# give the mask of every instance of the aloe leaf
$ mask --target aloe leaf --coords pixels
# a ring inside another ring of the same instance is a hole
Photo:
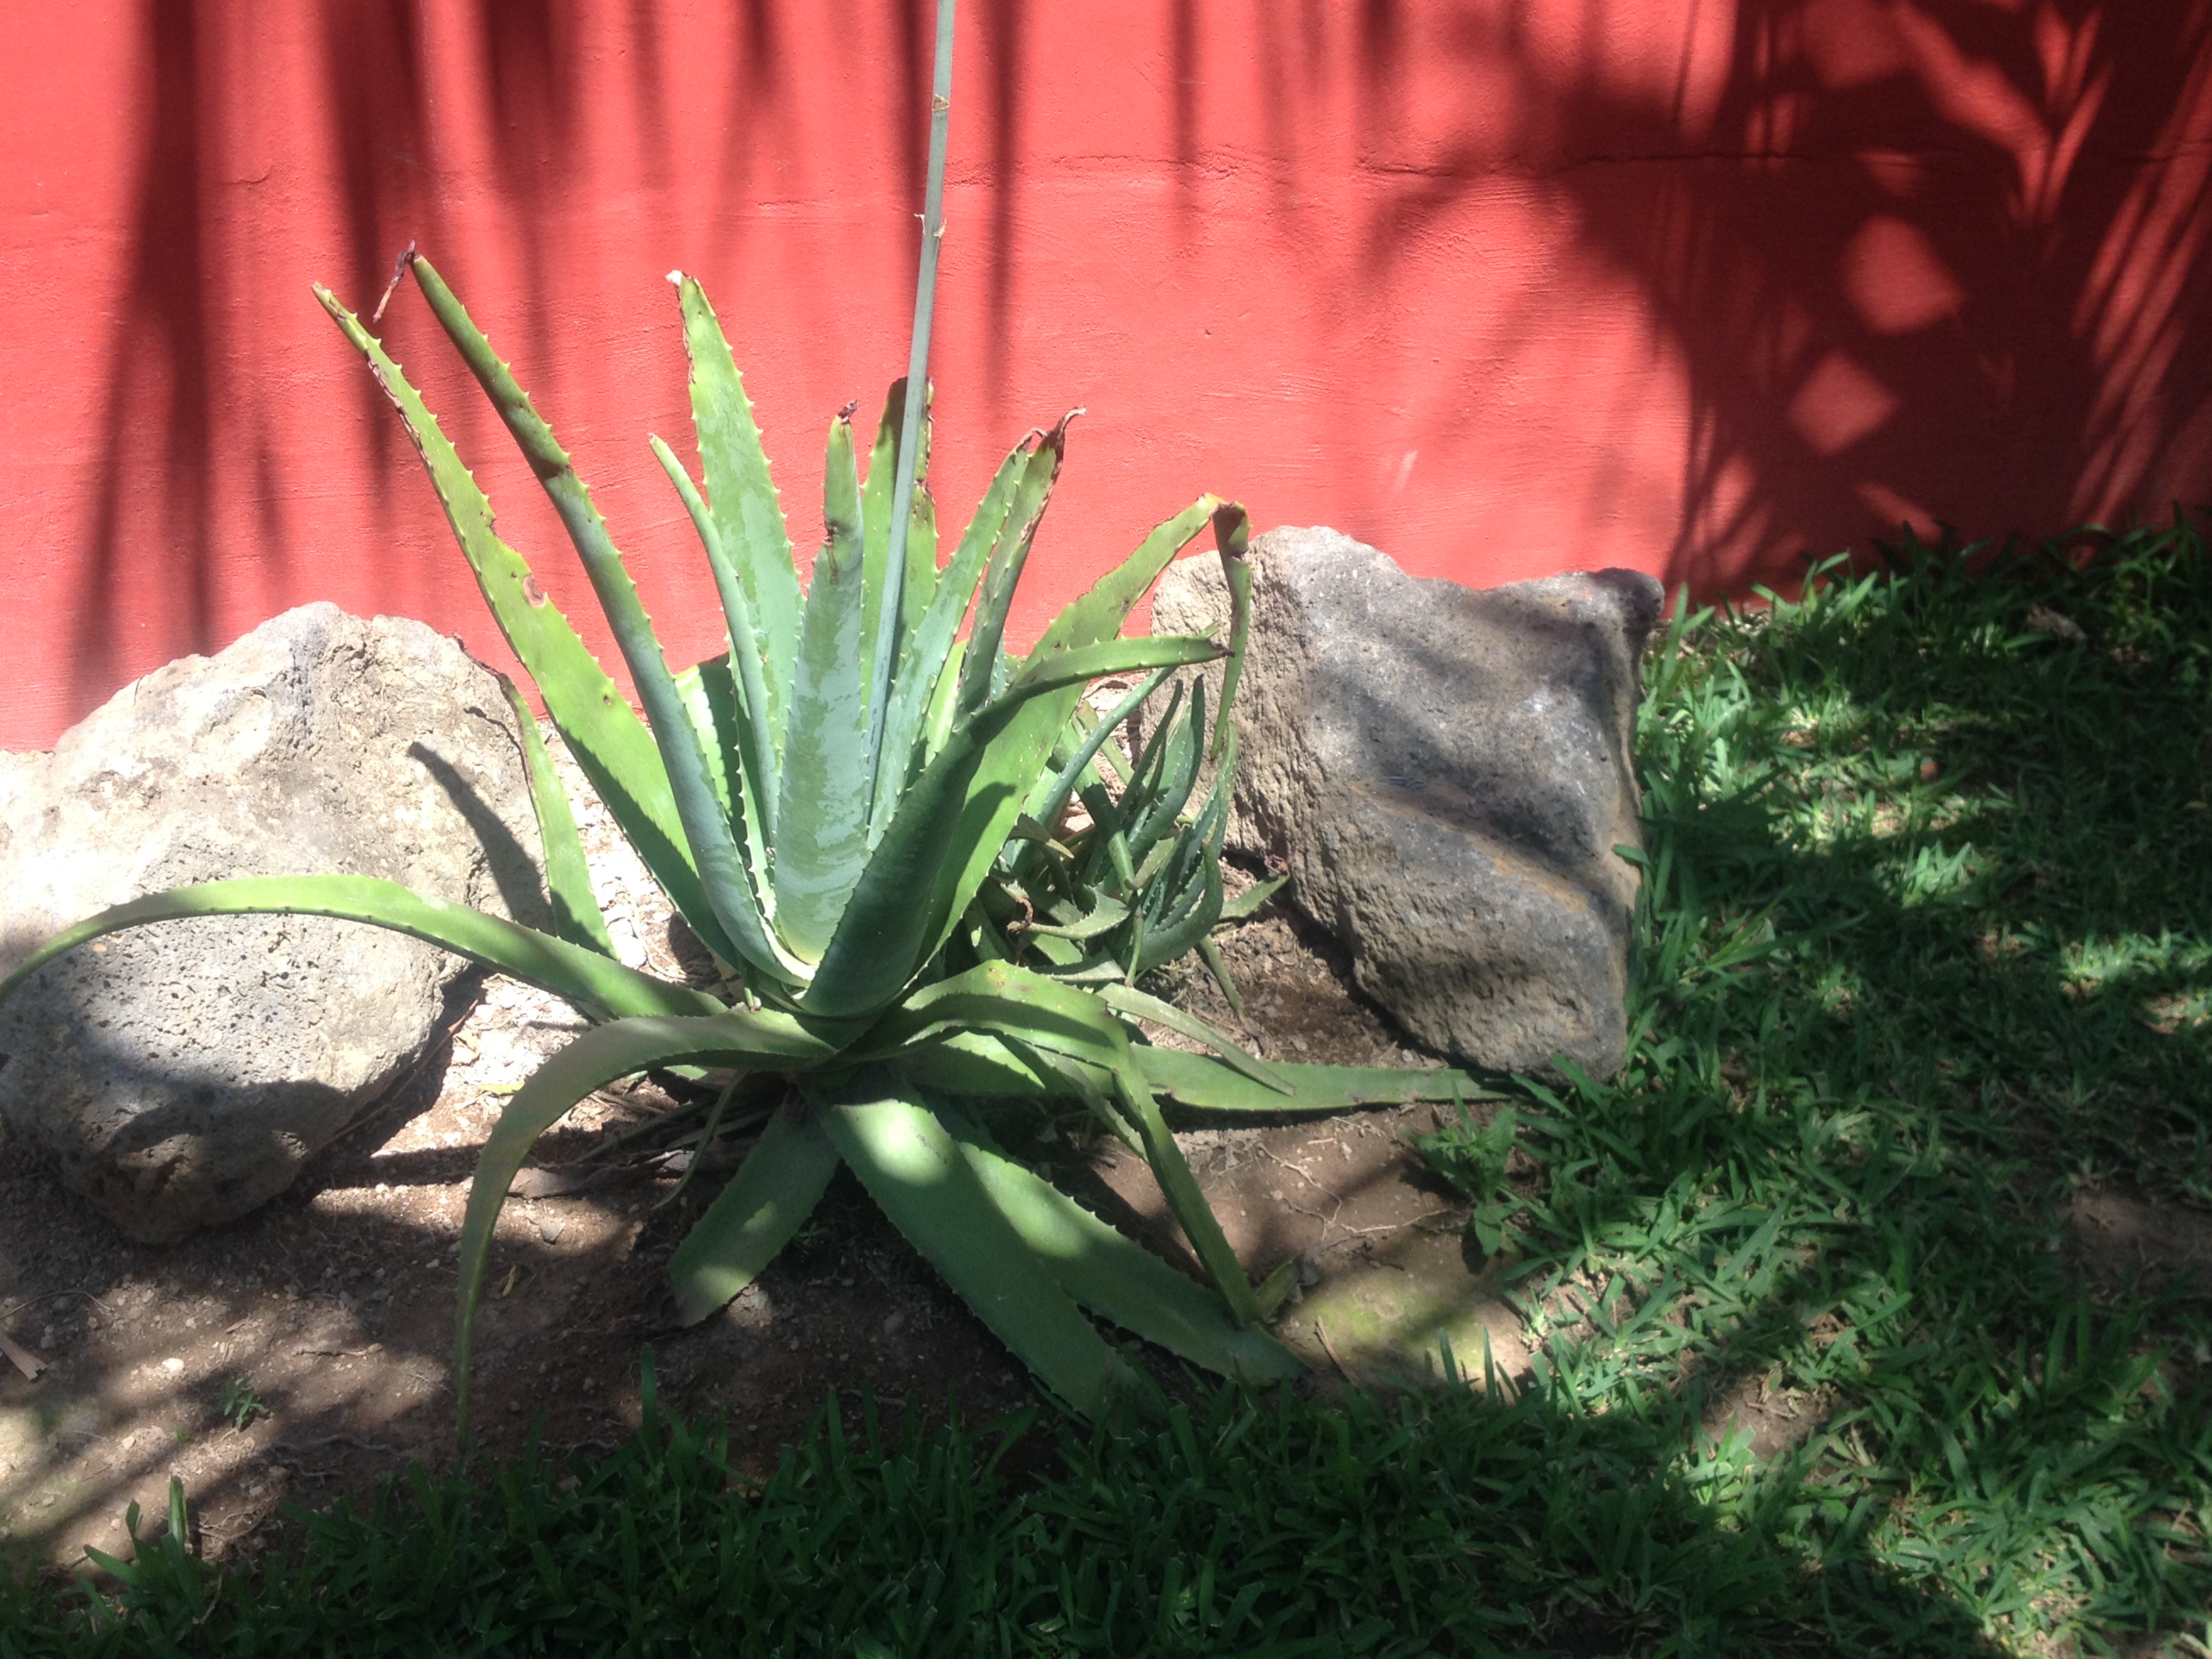
[[[733,1065],[744,1069],[787,1069],[815,1064],[835,1051],[784,1016],[728,1010],[710,1018],[623,1019],[586,1031],[548,1060],[510,1099],[486,1142],[472,1180],[458,1253],[460,1289],[456,1346],[457,1411],[465,1440],[473,1325],[497,1218],[514,1176],[539,1137],[583,1098],[610,1083],[650,1067],[686,1063]]]
[[[962,857],[942,865],[927,913],[937,919],[934,942],[920,954],[924,960],[948,934],[994,860],[1078,696],[1072,689],[1060,696],[1038,698],[1024,708],[986,765],[978,765],[965,779],[965,796],[950,844],[965,849]],[[1029,664],[1109,638],[1118,632],[1131,610],[1175,555],[1207,520],[1220,501],[1209,495],[1155,528],[1131,556],[1060,613],[1045,631]]]
[[[783,516],[750,399],[712,306],[696,280],[680,275],[678,283],[690,368],[689,386],[695,430],[713,515],[747,599],[754,652],[760,665],[771,753],[781,753],[787,697],[793,677],[802,607],[799,584]]]
[[[491,507],[419,395],[379,343],[327,289],[317,284],[315,295],[356,348],[362,354],[413,441],[495,620],[534,683],[576,759],[622,830],[694,931],[727,961],[737,952],[714,915],[672,798],[666,770],[651,735],[558,608],[549,601],[521,556],[496,536]]]
[[[1246,1009],[1232,974],[1216,941],[1210,935],[1198,939],[1196,949],[1235,1018],[1241,1022],[1246,1018]]]
[[[993,705],[988,705],[978,718],[988,720],[999,712],[999,707],[1046,693],[1080,686],[1102,677],[1145,670],[1200,665],[1220,659],[1223,648],[1210,639],[1195,635],[1145,635],[1129,639],[1112,638],[1022,662]]]
[[[918,480],[909,513],[904,580],[902,593],[902,640],[918,627],[933,601],[939,573],[938,563],[939,539],[934,500],[927,489]],[[925,457],[927,450],[927,426],[925,422]]]
[[[1249,1327],[1263,1322],[1253,1288],[1164,1121],[1152,1089],[1124,1037],[1124,1058],[1115,1074],[1121,1102],[1141,1138],[1146,1156],[1168,1206],[1239,1326]]]
[[[1257,1059],[1211,1025],[1165,1001],[1124,986],[1108,985],[1097,993],[1101,1000],[1117,1013],[1152,1022],[1206,1045],[1228,1064],[1253,1080],[1285,1097],[1295,1094],[1294,1085],[1277,1068]]]
[[[504,363],[428,261],[416,258],[413,272],[434,313],[529,462],[570,537],[624,658],[665,767],[671,794],[720,934],[735,948],[725,960],[743,960],[769,979],[788,985],[801,982],[804,975],[782,958],[762,928],[731,830],[714,799],[698,738],[683,708],[673,680],[633,581],[587,490],[550,430]]]
[[[760,844],[773,844],[775,830],[773,814],[777,795],[778,730],[771,717],[772,706],[760,659],[758,636],[751,623],[750,601],[714,519],[672,449],[656,435],[649,444],[683,502],[705,550],[724,606],[730,653],[744,718],[737,734],[749,831]]]
[[[853,1016],[884,1006],[948,939],[981,884],[1019,810],[1015,780],[1034,779],[1039,754],[1029,751],[1010,763],[1001,745],[1031,744],[1038,728],[1023,726],[1033,708],[1047,705],[1041,743],[1048,745],[1079,683],[1102,674],[1207,659],[1219,651],[1213,643],[1194,636],[1104,641],[1058,655],[1021,674],[1002,697],[956,722],[953,734],[905,794],[893,823],[865,865],[803,1000],[809,1011],[826,1016]],[[978,807],[973,780],[984,767],[1002,781],[987,814]],[[945,872],[957,866],[968,879],[963,889],[949,892]],[[979,858],[972,838],[979,827],[996,838]],[[956,896],[960,902],[949,911],[939,908]]]
[[[1007,962],[990,962],[922,988],[878,1022],[851,1053],[855,1060],[887,1056],[908,1045],[961,1031],[1011,1030],[1038,1046],[1110,1064],[1123,1037],[1121,1030],[1095,996]]]
[[[535,814],[539,830],[550,901],[556,934],[572,943],[612,958],[615,951],[593,890],[588,866],[568,797],[554,769],[533,714],[512,682],[502,673],[498,679],[517,722]]]
[[[1294,1355],[1263,1330],[1241,1329],[1227,1317],[1218,1299],[1034,1173],[1006,1157],[977,1125],[963,1118],[949,1126],[971,1169],[1032,1252],[1045,1262],[1062,1287],[1078,1304],[1134,1334],[1221,1374],[1256,1384],[1301,1376],[1305,1369]]]
[[[885,399],[860,498],[865,526],[866,599],[862,627],[863,661],[872,665],[877,661],[877,641],[882,599],[886,588],[896,588],[900,599],[887,666],[897,661],[908,635],[923,615],[932,598],[935,578],[933,518],[923,485],[928,466],[932,432],[927,407],[922,410],[902,580],[896,584],[887,581],[891,518],[905,410],[906,380],[894,381]],[[888,686],[871,687],[871,712],[889,708]],[[929,519],[928,546],[918,548],[916,533],[925,515]]]
[[[978,598],[958,693],[958,707],[963,711],[979,708],[989,696],[1012,597],[1064,458],[1066,427],[1070,417],[1066,417],[1042,438],[1031,453],[1011,501],[1003,528],[997,536]]]
[[[196,916],[260,914],[316,915],[372,924],[435,945],[544,988],[598,1015],[689,1015],[720,1012],[724,1006],[709,995],[633,970],[597,951],[462,906],[425,896],[393,882],[352,874],[240,878],[178,888],[105,909],[51,938],[0,982],[0,1000],[46,962],[94,938],[149,923]]]
[[[786,732],[774,872],[776,929],[787,946],[804,960],[817,961],[831,939],[866,856],[866,817],[872,769],[867,763],[866,689],[859,645],[865,599],[863,529],[850,420],[842,416],[831,423],[824,488],[825,542],[816,561],[805,612],[792,705]]]
[[[837,1150],[902,1233],[1040,1381],[1079,1413],[1096,1419],[1127,1370],[999,1206],[960,1149],[928,1108],[896,1083],[884,1082],[880,1094],[842,1102],[825,1108],[823,1125]]]
[[[1051,779],[1042,781],[1025,807],[1025,814],[1043,826],[1054,823],[1086,771],[1113,733],[1159,690],[1175,671],[1171,665],[1156,671],[1115,703],[1091,727]],[[1029,862],[1025,857],[1016,859],[1013,867],[1018,871]]]
[[[1162,757],[1157,789],[1127,830],[1130,855],[1140,863],[1173,828],[1194,788],[1205,740],[1206,695],[1202,679],[1193,685],[1190,703],[1181,719],[1171,721]]]
[[[1109,1075],[1121,1112],[1114,1112],[1107,1102],[1089,1102],[1110,1127],[1123,1115],[1136,1130],[1143,1152],[1173,1213],[1239,1324],[1260,1322],[1251,1288],[1163,1118],[1128,1036],[1097,998],[1006,963],[991,963],[916,993],[898,1012],[880,1024],[866,1042],[868,1050],[910,1031],[908,1041],[921,1041],[948,1029],[987,1030]],[[1089,1096],[1079,1076],[1068,1079]]]
[[[732,1178],[689,1231],[670,1262],[669,1272],[679,1316],[684,1324],[694,1324],[721,1308],[753,1280],[801,1226],[818,1202],[841,1161],[813,1112],[788,1103],[777,1110]]]
[[[1018,930],[1025,935],[1048,937],[1075,941],[1085,940],[1109,932],[1127,919],[1129,913],[1128,906],[1111,896],[1092,890],[1091,907],[1073,921],[1064,923],[1031,922]]]
[[[750,752],[742,699],[726,653],[674,676],[678,695],[699,737],[710,784],[726,818],[734,823],[744,841],[739,848],[748,878],[741,894],[766,933],[772,896],[769,875],[770,844],[762,824],[767,815],[756,793],[746,759]]]
[[[896,1061],[902,1075],[938,1095],[1043,1097],[1066,1093],[1068,1085],[1055,1066],[1040,1061],[1025,1046],[1010,1047],[995,1034],[985,1031],[952,1031],[934,1040],[901,1050]],[[1106,1079],[1100,1073],[1096,1086],[1105,1087]]]
[[[1291,1098],[1265,1087],[1213,1055],[1133,1044],[1137,1065],[1152,1087],[1188,1109],[1212,1112],[1290,1114],[1339,1112],[1360,1107],[1501,1097],[1466,1073],[1449,1068],[1411,1069],[1278,1063],[1273,1068],[1296,1091]]]
[[[1255,884],[1241,893],[1224,899],[1221,914],[1222,921],[1237,921],[1248,919],[1288,883],[1289,876],[1285,874]]]
[[[1217,763],[1221,762],[1231,738],[1231,713],[1249,639],[1251,614],[1251,572],[1249,562],[1249,520],[1242,505],[1231,502],[1218,507],[1211,518],[1231,605],[1229,649],[1209,753]]]
[[[945,569],[937,574],[930,604],[902,646],[878,745],[878,767],[870,817],[871,847],[879,841],[901,804],[918,738],[927,727],[934,734],[927,753],[933,757],[941,748],[954,711],[963,651],[956,636],[989,557],[1003,533],[1014,495],[1029,464],[1027,449],[1018,445],[1000,465]]]
[[[1132,945],[1131,962],[1133,978],[1182,955],[1207,936],[1218,921],[1223,897],[1218,858],[1206,857],[1201,860],[1197,894],[1189,903],[1163,916],[1157,925],[1146,928],[1148,938]]]
[[[1165,567],[1220,506],[1219,498],[1208,495],[1154,528],[1126,562],[1098,580],[1091,588],[1064,609],[1048,627],[1031,658],[1116,635],[1138,601],[1149,591]]]

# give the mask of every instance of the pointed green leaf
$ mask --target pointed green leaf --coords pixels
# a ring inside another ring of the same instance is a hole
[[[1041,1062],[1028,1048],[1012,1048],[993,1032],[955,1031],[900,1050],[896,1060],[900,1073],[933,1093],[942,1095],[1042,1097],[1066,1094],[1069,1086],[1054,1066]],[[1094,1087],[1109,1087],[1106,1075],[1100,1072],[1093,1080]]]
[[[890,523],[907,383],[902,376],[890,387],[870,458],[861,501],[866,532],[866,600],[863,617],[863,662],[872,666],[876,660],[877,635],[882,596],[888,586],[885,570],[890,544]],[[932,424],[926,407],[920,423],[921,441],[915,474],[915,496],[910,507],[905,573],[900,588],[900,613],[891,644],[891,663],[895,665],[906,637],[927,610],[936,577],[933,514],[926,548],[917,550],[916,537],[928,503],[923,487],[930,457]],[[877,705],[872,688],[872,708]]]
[[[787,1069],[815,1064],[835,1051],[784,1016],[730,1009],[710,1018],[623,1019],[587,1030],[546,1060],[508,1102],[480,1154],[465,1212],[458,1257],[460,1283],[455,1361],[459,1416],[465,1439],[473,1326],[495,1224],[513,1180],[538,1139],[585,1097],[621,1078],[653,1067],[682,1064],[733,1065],[743,1069]]]
[[[416,446],[492,615],[534,683],[580,765],[629,841],[693,930],[728,961],[736,951],[714,915],[672,800],[665,768],[649,732],[561,611],[546,597],[522,556],[496,536],[491,507],[422,399],[380,344],[325,288],[313,290],[325,308],[368,363]]]
[[[902,592],[902,635],[910,635],[920,624],[933,603],[939,572],[938,563],[938,532],[933,499],[927,489],[917,482],[910,511],[905,574]]]
[[[724,606],[732,667],[743,719],[737,729],[736,748],[746,782],[743,798],[749,833],[757,843],[773,844],[781,728],[774,721],[757,631],[751,623],[750,601],[714,517],[671,448],[656,435],[649,445],[678,494],[702,544]]]
[[[1133,1049],[1138,1066],[1154,1089],[1170,1097],[1181,1106],[1200,1111],[1288,1114],[1334,1113],[1361,1107],[1503,1097],[1463,1073],[1446,1068],[1409,1069],[1276,1063],[1273,1068],[1294,1091],[1291,1097],[1260,1085],[1215,1056],[1141,1045]]]
[[[1117,1013],[1152,1022],[1207,1046],[1225,1062],[1255,1082],[1285,1097],[1294,1095],[1294,1085],[1275,1067],[1257,1059],[1206,1022],[1161,1000],[1125,986],[1107,985],[1097,993],[1101,1000]]]
[[[1250,1327],[1262,1322],[1252,1286],[1233,1252],[1160,1112],[1154,1093],[1124,1040],[1125,1060],[1115,1073],[1122,1103],[1141,1137],[1145,1154],[1170,1210],[1239,1326]]]
[[[1005,625],[1015,590],[1065,455],[1066,431],[1070,416],[1042,438],[1030,457],[1011,499],[1003,529],[997,537],[977,601],[957,699],[961,710],[979,708],[992,693],[991,676],[998,662]]]
[[[669,1272],[679,1316],[684,1324],[694,1324],[720,1309],[749,1285],[805,1223],[826,1188],[841,1160],[812,1111],[788,1103],[778,1109],[735,1175],[688,1233],[670,1262]]]
[[[1238,894],[1224,899],[1220,919],[1224,922],[1247,920],[1287,884],[1289,878],[1285,873],[1258,883]]]
[[[1175,672],[1171,665],[1154,671],[1091,725],[1082,741],[1074,747],[1055,775],[1042,781],[1025,807],[1026,815],[1042,824],[1054,824],[1076,787],[1102,748],[1127,720],[1147,702]],[[1030,860],[1018,858],[1012,867],[1018,871],[1025,867]],[[1076,713],[1079,718],[1083,712],[1079,702]]]
[[[1169,637],[1107,641],[1057,655],[1030,672],[1024,671],[1003,696],[955,722],[954,734],[907,792],[893,824],[866,862],[804,1000],[809,1011],[825,1016],[854,1016],[885,1006],[950,934],[990,867],[990,858],[975,858],[967,836],[979,823],[999,837],[988,850],[994,854],[1019,810],[1011,781],[1000,786],[1008,810],[984,817],[976,807],[973,778],[986,765],[1004,779],[1033,780],[1041,753],[1030,755],[1028,770],[1002,762],[1001,744],[1030,742],[1029,733],[1011,737],[1038,703],[1059,703],[1060,712],[1042,738],[1066,720],[1066,702],[1087,678],[1169,662],[1203,661],[1219,649],[1202,638]],[[935,910],[948,896],[943,872],[955,866],[973,875],[949,919]],[[964,814],[954,815],[955,802],[965,803]]]
[[[1008,1158],[973,1121],[960,1118],[949,1125],[966,1159],[1006,1217],[1075,1302],[1136,1335],[1218,1373],[1257,1384],[1302,1376],[1305,1368],[1287,1349],[1262,1330],[1237,1328],[1217,1297],[1128,1238],[1045,1180]]]
[[[261,914],[316,915],[371,924],[424,940],[555,993],[595,1013],[608,1015],[719,1013],[723,1005],[707,994],[641,974],[594,951],[467,908],[422,896],[393,882],[349,874],[243,878],[186,886],[113,906],[53,936],[0,983],[1,1000],[44,963],[92,939],[137,926],[191,916]]]
[[[555,770],[534,715],[510,679],[502,674],[497,678],[518,724],[536,819],[539,828],[550,900],[556,934],[568,941],[611,958],[615,951],[593,887],[569,799]]]
[[[1092,890],[1084,890],[1091,903],[1079,916],[1064,923],[1030,922],[1018,929],[1024,936],[1050,937],[1070,940],[1089,939],[1112,930],[1128,918],[1129,907],[1109,895]]]
[[[963,654],[956,636],[993,550],[1002,536],[1015,492],[1029,465],[1027,450],[1018,446],[1000,465],[947,568],[935,577],[931,602],[905,641],[896,669],[881,737],[870,820],[871,847],[879,842],[901,804],[905,786],[915,770],[917,738],[928,721],[938,733],[927,750],[932,757],[940,748],[953,711]],[[935,556],[932,520],[931,556]]]
[[[776,929],[788,948],[805,961],[817,961],[828,945],[866,858],[866,817],[872,769],[866,763],[866,668],[859,649],[864,596],[864,535],[850,422],[842,416],[832,422],[824,485],[825,541],[816,562],[806,607],[792,708],[786,732],[775,872]]]
[[[1241,504],[1230,502],[1215,508],[1212,522],[1231,603],[1229,648],[1209,754],[1218,763],[1222,760],[1232,734],[1231,714],[1249,639],[1251,615],[1251,573],[1248,557],[1249,533],[1249,518]]]
[[[729,941],[725,960],[742,960],[771,981],[793,985],[804,978],[762,932],[730,827],[714,797],[699,740],[687,717],[633,580],[596,507],[563,449],[504,363],[428,261],[417,258],[410,266],[438,320],[494,405],[563,522],[626,662],[665,770],[671,794],[717,927],[708,942]]]
[[[763,824],[767,815],[754,789],[755,775],[748,769],[748,757],[756,752],[749,738],[742,697],[726,653],[690,667],[674,678],[678,696],[696,732],[720,809],[742,837],[738,850],[745,878],[740,896],[750,908],[751,923],[767,934],[772,896],[768,874],[770,842]]]
[[[750,399],[713,308],[696,279],[679,276],[678,288],[690,368],[690,389],[695,428],[712,512],[747,599],[762,669],[771,749],[780,754],[798,647],[802,605],[799,580],[782,513]]]
[[[993,746],[989,760],[969,775],[949,847],[960,850],[941,864],[927,911],[937,921],[933,939],[915,960],[927,960],[949,933],[995,860],[1080,691],[1073,684],[1054,695],[1040,696],[1026,704]],[[1055,656],[1111,638],[1174,554],[1206,521],[1218,501],[1207,495],[1154,530],[1130,558],[1060,612],[1048,629],[1024,668],[1026,676]]]
[[[839,1152],[902,1233],[1041,1382],[1081,1415],[1096,1419],[1126,1373],[1126,1365],[1091,1327],[1053,1273],[998,1207],[963,1153],[927,1106],[886,1080],[860,1097],[826,1107],[823,1126]]]

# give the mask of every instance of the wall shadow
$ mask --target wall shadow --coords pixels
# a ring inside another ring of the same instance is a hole
[[[1674,84],[1621,71],[1645,18],[1624,0],[1583,8],[1576,46],[1511,8],[1365,0],[1356,31],[1367,167],[1381,195],[1364,229],[1370,281],[1395,281],[1407,246],[1503,174],[1524,175],[1569,222],[1577,251],[1632,287],[1687,375],[1691,426],[1666,576],[1710,593],[1789,576],[1804,534],[1830,526],[1955,519],[1954,502],[2006,501],[2013,519],[1971,529],[2045,534],[2104,515],[2162,517],[2174,491],[2205,476],[2212,423],[2212,9],[2200,3],[2146,9],[2063,0],[2017,9],[1857,4],[1855,0],[1742,0],[1723,40],[1703,42],[1694,8],[1684,27]],[[1464,86],[1449,118],[1408,97],[1407,52],[1440,55],[1421,84]],[[1534,113],[1501,137],[1500,106]],[[1466,424],[1477,410],[1437,410],[1440,423]],[[1271,13],[1264,27],[1287,36],[1296,20]]]

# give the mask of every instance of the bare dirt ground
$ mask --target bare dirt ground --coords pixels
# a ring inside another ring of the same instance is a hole
[[[125,1505],[161,1516],[172,1475],[182,1480],[206,1552],[250,1556],[270,1540],[281,1507],[361,1493],[411,1460],[443,1467],[455,1455],[453,1355],[456,1242],[476,1156],[508,1094],[582,1023],[563,1002],[496,976],[459,985],[446,1029],[413,1076],[312,1162],[292,1189],[246,1219],[166,1249],[130,1243],[22,1152],[0,1146],[0,1555],[18,1563],[81,1563],[83,1546],[125,1553]],[[536,1429],[552,1447],[611,1448],[636,1426],[641,1355],[650,1346],[664,1394],[681,1410],[725,1414],[738,1462],[763,1473],[830,1394],[981,1424],[1038,1400],[1022,1369],[845,1176],[763,1279],[720,1314],[689,1330],[677,1326],[665,1296],[665,1261],[750,1139],[742,1114],[702,1153],[697,1115],[660,1122],[676,1100],[644,1081],[592,1097],[546,1136],[508,1200],[496,1237],[473,1376],[480,1456],[495,1462]],[[1417,1107],[1267,1127],[1193,1130],[1181,1138],[1239,1256],[1255,1277],[1297,1255],[1310,1290],[1367,1269],[1401,1273],[1407,1249],[1458,1258],[1463,1210],[1425,1171],[1407,1134],[1433,1127],[1438,1109]],[[1436,1064],[1348,988],[1346,964],[1328,939],[1284,907],[1273,904],[1224,942],[1247,1000],[1249,1038],[1264,1055],[1346,1064]],[[1073,1115],[1043,1127],[1025,1155],[1050,1164],[1094,1206],[1188,1261],[1146,1166]],[[672,975],[683,969],[658,891],[592,807],[584,829],[620,955]],[[1164,988],[1207,1018],[1235,1023],[1202,970]],[[1300,1319],[1294,1301],[1281,1331],[1317,1367],[1355,1377]],[[690,1158],[702,1177],[678,1192]]]

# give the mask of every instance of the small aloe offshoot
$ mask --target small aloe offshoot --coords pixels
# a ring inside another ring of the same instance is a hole
[[[512,1181],[538,1137],[588,1094],[649,1068],[708,1068],[785,1079],[784,1103],[678,1249],[670,1270],[683,1317],[703,1319],[746,1285],[800,1228],[842,1164],[1050,1391],[1086,1416],[1102,1410],[1127,1367],[1086,1313],[1217,1371],[1258,1381],[1294,1375],[1297,1362],[1261,1327],[1289,1280],[1249,1281],[1169,1132],[1162,1102],[1202,1112],[1311,1111],[1470,1093],[1459,1073],[1271,1065],[1135,983],[1241,912],[1224,899],[1218,861],[1235,743],[1229,714],[1245,637],[1244,511],[1207,495],[1167,519],[1016,658],[1004,648],[1006,617],[1066,451],[1066,421],[1014,447],[943,562],[926,475],[929,434],[922,371],[943,151],[950,7],[940,12],[939,90],[914,373],[892,386],[865,466],[848,410],[829,429],[819,552],[803,586],[748,397],[714,312],[696,281],[676,272],[702,489],[669,444],[650,441],[702,543],[724,615],[726,649],[680,672],[669,667],[622,556],[564,449],[435,268],[410,252],[403,264],[543,484],[580,556],[635,688],[642,720],[494,525],[491,506],[398,363],[328,289],[316,295],[380,383],[412,439],[492,613],[582,769],[679,915],[741,989],[737,1004],[616,962],[566,798],[518,696],[555,925],[545,933],[364,877],[255,878],[188,886],[112,908],[56,935],[0,984],[0,999],[58,954],[116,929],[186,916],[286,911],[350,919],[407,933],[567,998],[595,1021],[511,1097],[480,1158],[463,1226],[456,1359],[465,1434],[471,1334],[495,1222]],[[1125,1237],[994,1145],[981,1107],[992,1101],[1078,1102],[1148,1161],[1206,1275],[1200,1285]],[[1176,553],[1211,525],[1237,604],[1230,639],[1119,636],[1123,622]],[[1146,751],[1125,765],[1107,738],[1134,702],[1096,718],[1080,700],[1093,680],[1135,676],[1144,696],[1174,672],[1227,657],[1218,708],[1194,694]],[[1146,1022],[1195,1039],[1199,1052],[1153,1046]],[[1217,763],[1212,789],[1192,808],[1201,749]],[[1072,798],[1091,815],[1087,831],[1064,832]]]

